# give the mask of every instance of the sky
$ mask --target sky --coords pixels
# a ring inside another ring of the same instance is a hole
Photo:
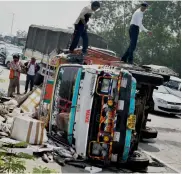
[[[13,16],[13,12],[14,14],[14,19],[12,32],[15,36],[17,30],[24,30],[28,32],[28,29],[31,24],[50,26],[56,27],[63,28],[65,29],[69,27],[73,27],[73,25],[81,10],[86,6],[90,4],[90,0],[85,0],[87,1],[0,1],[0,33],[5,34],[10,34],[11,32],[11,28]]]

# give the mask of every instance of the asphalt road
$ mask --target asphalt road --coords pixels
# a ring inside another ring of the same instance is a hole
[[[172,117],[166,114],[163,114],[159,113],[157,114],[150,114],[149,118],[153,119],[152,120],[152,121],[148,123],[148,126],[155,127],[158,131],[158,135],[157,139],[149,140],[143,140],[145,141],[140,143],[140,148],[149,155],[157,159],[158,160],[171,168],[173,168],[177,171],[181,171],[181,118],[179,117]],[[31,173],[31,169],[35,166],[45,166],[55,169],[59,172],[66,173],[81,173],[86,171],[79,169],[78,169],[71,166],[67,166],[63,168],[62,168],[58,165],[54,163],[48,164],[44,163],[39,159],[40,160],[32,161],[27,161],[27,171]],[[6,92],[8,89],[9,82],[8,75],[9,77],[9,72],[6,68],[1,65],[0,66],[0,71],[3,70],[2,74],[0,74],[0,89],[4,89]],[[148,170],[149,173],[172,173],[172,172],[168,167],[164,167],[158,166],[159,167],[150,166]],[[26,76],[22,74],[20,78],[20,83],[21,85],[20,88],[22,94],[24,92],[24,88],[26,77]],[[109,171],[112,173],[114,172]],[[126,171],[123,172],[126,173]]]
[[[140,144],[140,147],[145,151],[151,154],[162,161],[166,163],[165,164],[169,165],[175,169],[176,169],[181,172],[181,118],[182,117],[178,116],[173,117],[167,114],[157,113],[154,114],[150,114],[149,118],[153,120],[146,125],[153,127],[155,127],[158,131],[158,135],[157,139],[150,140],[146,140]]]

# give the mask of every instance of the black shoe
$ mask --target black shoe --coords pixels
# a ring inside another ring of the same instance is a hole
[[[122,58],[119,60],[124,63],[127,63],[127,60],[125,60]]]

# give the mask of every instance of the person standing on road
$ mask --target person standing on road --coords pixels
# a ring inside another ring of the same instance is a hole
[[[91,5],[85,7],[81,12],[74,25],[75,25],[75,29],[73,35],[72,42],[69,49],[69,50],[72,54],[74,50],[78,45],[80,37],[82,37],[83,41],[83,47],[82,51],[83,55],[87,53],[88,43],[88,37],[87,32],[88,26],[87,24],[93,12],[94,12],[100,8],[100,3],[97,1],[93,1]]]
[[[8,91],[8,97],[14,97],[13,94],[14,91],[15,93],[15,88],[17,88],[17,94],[20,94],[19,82],[20,78],[21,66],[19,62],[20,55],[19,57],[18,53],[17,55],[13,55],[13,61],[11,61],[10,66],[10,72],[9,77],[10,81]]]
[[[127,50],[121,58],[121,61],[127,62],[127,59],[129,64],[133,64],[133,53],[136,47],[139,33],[139,28],[142,31],[144,31],[150,35],[152,35],[152,32],[148,30],[143,26],[142,22],[143,18],[143,14],[146,10],[148,6],[149,5],[145,2],[143,2],[142,4],[141,2],[141,7],[135,11],[133,15],[132,14],[132,18],[130,24],[129,32],[130,42],[129,46]]]
[[[34,90],[33,89],[34,83],[34,79],[35,75],[39,70],[40,69],[37,63],[36,64],[36,59],[33,57],[32,57],[30,62],[26,62],[24,65],[26,66],[27,75],[25,89],[25,93],[23,94],[26,94],[28,90],[29,84],[30,82],[30,91]]]

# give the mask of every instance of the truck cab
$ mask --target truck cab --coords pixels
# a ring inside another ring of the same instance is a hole
[[[137,119],[135,111],[136,79],[126,70],[116,69],[113,67],[109,67],[97,65],[64,64],[59,66],[56,73],[51,106],[49,128],[49,134],[52,136],[56,135],[57,141],[62,141],[74,147],[78,155],[85,159],[96,161],[105,165],[109,165],[110,163],[125,164],[134,167],[141,167],[145,168],[149,165],[149,160],[145,155],[135,151],[137,150],[133,147],[138,145],[137,138],[140,132],[135,131]]]

